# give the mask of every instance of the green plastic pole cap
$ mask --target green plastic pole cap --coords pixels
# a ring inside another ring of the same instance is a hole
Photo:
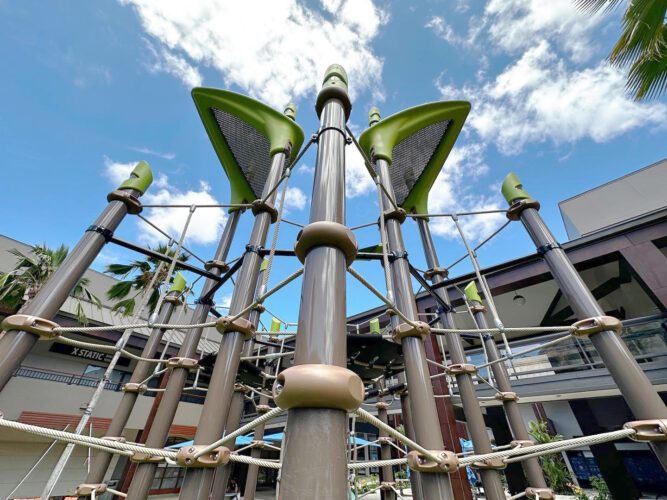
[[[347,91],[348,83],[348,76],[345,70],[341,65],[337,64],[332,64],[326,69],[323,81],[323,86],[332,85],[340,85],[342,84]]]
[[[379,318],[374,318],[369,321],[370,328],[370,333],[376,334],[380,334],[381,333],[380,324]]]
[[[466,298],[469,302],[475,302],[482,303],[482,300],[480,296],[476,285],[474,281],[471,281],[464,289],[464,291]]]
[[[273,332],[280,332],[281,322],[278,318],[273,317],[271,322],[270,331]]]
[[[291,102],[284,108],[283,114],[294,121],[296,120],[297,107],[295,103]]]
[[[349,118],[352,106],[348,93],[348,77],[344,68],[338,64],[333,64],[326,69],[322,87],[318,94],[315,107],[319,118],[321,114],[325,103],[331,99],[336,99],[340,101],[344,107],[346,120]]]
[[[267,258],[264,258],[260,266],[260,272],[261,272],[265,271],[268,267],[269,261]]]
[[[510,172],[505,178],[502,184],[501,192],[509,204],[521,199],[529,199],[530,195],[524,190],[521,182],[515,173]]]
[[[369,126],[373,126],[381,120],[381,116],[379,108],[375,106],[373,106],[369,111],[368,115],[369,121]]]
[[[149,165],[146,161],[139,161],[131,173],[129,178],[122,183],[119,187],[119,189],[132,189],[138,191],[143,195],[153,181],[153,176],[152,171]]]
[[[174,278],[171,286],[169,290],[171,292],[179,292],[179,293],[184,291],[186,287],[186,281],[184,276],[179,272],[177,272]]]

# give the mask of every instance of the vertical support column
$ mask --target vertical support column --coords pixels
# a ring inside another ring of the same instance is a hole
[[[149,376],[155,365],[147,361],[138,361],[133,372],[129,382],[123,387],[123,395],[117,407],[107,431],[107,436],[120,438],[129,419],[137,399],[139,395],[147,391],[147,387],[142,384]],[[185,278],[178,272],[171,287],[164,300],[156,322],[160,324],[168,323],[175,307],[182,304],[181,295],[186,286]],[[95,455],[85,481],[86,484],[98,484],[102,482],[113,457],[111,453],[98,451]],[[151,331],[140,357],[151,359],[155,358],[165,330],[159,328],[155,328]]]
[[[194,445],[207,445],[219,439],[222,435],[230,406],[242,350],[246,336],[232,325],[222,332],[222,338],[209,384],[208,392],[203,406],[194,440]],[[251,235],[230,303],[229,318],[234,317],[247,308],[253,301],[257,285],[262,259],[258,251],[265,244],[269,228],[272,222],[272,214],[268,211],[258,211],[255,218]],[[231,463],[219,468],[191,468],[185,477],[179,498],[190,500],[204,500],[209,498],[215,472],[225,468],[231,468]],[[286,143],[284,150],[273,155],[270,170],[261,196],[272,206],[276,196],[276,186],[280,180],[291,145]],[[240,318],[247,319],[250,313],[246,313]]]
[[[138,197],[142,195],[150,185],[153,179],[151,170],[148,164],[143,161],[137,164],[127,180],[122,183],[117,190],[110,193],[106,199],[110,202],[93,224],[87,228],[85,233],[63,262],[39,291],[33,299],[28,302],[19,310],[19,314],[33,316],[49,320],[56,315],[71,292],[128,212],[136,215],[142,208]],[[0,336],[0,389],[1,391],[39,338],[36,333],[9,329]],[[11,323],[11,317],[7,317],[3,323]]]
[[[407,384],[405,380],[405,374],[399,375],[399,380],[407,387],[400,394],[401,410],[406,437],[414,441],[417,439],[415,433],[413,416],[413,412],[410,399],[408,395]],[[410,472],[410,480],[413,498],[416,500],[426,500],[422,486],[421,473],[415,470],[408,469]]]
[[[603,311],[550,231],[539,214],[539,203],[531,198],[515,175],[511,172],[503,183],[502,192],[510,206],[508,218],[521,221],[535,244],[538,252],[542,256],[559,286],[564,296],[580,320],[604,316]],[[658,394],[616,331],[612,329],[602,330],[598,328],[589,335],[590,339],[618,387],[635,418],[643,420],[663,419],[667,418],[667,408]],[[664,469],[667,470],[667,441],[654,441],[649,444]]]
[[[408,390],[408,397],[411,403],[413,423],[416,441],[428,450],[444,451],[443,439],[441,434],[424,346],[423,332],[430,333],[429,325],[421,323],[419,330],[406,323],[401,323],[394,331],[402,346]],[[393,258],[390,262],[390,270],[394,287],[395,303],[398,310],[413,323],[418,321],[418,312],[411,284],[411,277],[399,219],[382,212],[379,217],[384,217],[389,248],[384,251],[390,251]],[[428,499],[435,498],[454,499],[450,481],[446,472],[423,471],[420,475],[424,497]],[[389,171],[389,164],[385,159],[373,158],[379,180],[388,191],[382,195],[384,200],[383,206],[391,206],[388,196],[395,197]]]
[[[176,367],[171,370],[166,387],[153,421],[149,423],[150,429],[146,438],[146,446],[151,447],[162,447],[165,443],[178,406],[179,401],[188,376],[188,369]],[[227,257],[242,211],[237,210],[230,213],[217,249],[209,271],[217,276],[221,275],[226,266],[222,265]],[[137,464],[127,495],[128,499],[144,500],[148,495],[158,464],[147,462]],[[204,328],[193,329],[186,335],[178,352],[178,357],[191,358],[196,355],[198,345]],[[192,317],[193,323],[200,323],[205,321],[213,304],[212,299],[199,301]],[[216,286],[217,280],[207,277],[202,288],[202,297],[207,297],[209,292]]]
[[[513,392],[506,366],[502,361],[490,365],[497,387],[502,392],[499,394],[507,420],[516,444],[528,445],[532,443],[519,409],[517,395]],[[485,309],[474,282],[470,282],[465,288],[465,294],[470,305],[478,328],[485,329],[489,327],[484,313]],[[530,488],[546,490],[547,486],[541,467],[537,458],[522,460],[521,464]],[[492,335],[487,333],[483,337],[489,362],[497,361],[501,357]]]
[[[464,348],[460,336],[456,333],[447,333],[445,337],[447,347],[452,364],[452,368],[456,368],[454,373],[475,452],[480,455],[492,452],[492,448],[481,408],[478,401],[472,376],[475,370],[473,365],[468,364]],[[446,270],[440,267],[427,218],[416,219],[429,270],[429,275],[436,286],[443,281]],[[505,494],[499,472],[493,469],[505,468],[501,461],[479,469],[486,498],[492,500],[505,500]],[[455,328],[454,319],[450,308],[446,310],[440,308],[438,312],[441,324],[446,328],[450,329]],[[438,287],[435,291],[445,304],[450,304],[445,287]]]
[[[380,475],[381,487],[380,491],[382,500],[396,500],[396,494],[394,490],[395,486],[393,467],[389,466],[383,466],[380,470]],[[392,451],[391,446],[387,441],[391,439],[385,430],[379,429],[380,455],[381,460],[390,460],[392,457]],[[387,409],[389,405],[382,400],[382,387],[379,386],[378,402],[376,404],[378,419],[388,425],[388,414]]]
[[[317,98],[316,109],[320,118],[320,128],[309,225],[299,235],[295,249],[304,266],[294,366],[280,373],[274,387],[276,404],[289,410],[284,444],[279,498],[298,499],[319,496],[335,499],[348,498],[347,467],[347,410],[357,409],[363,399],[363,384],[357,376],[345,369],[346,363],[346,269],[357,250],[351,231],[345,227],[345,125],[351,109],[351,103],[347,94],[347,76],[342,66],[332,65],[326,70],[323,86]]]

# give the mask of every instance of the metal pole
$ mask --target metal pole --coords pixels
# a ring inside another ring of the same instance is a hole
[[[259,466],[255,464],[249,464],[247,472],[245,486],[243,497],[244,500],[254,500],[255,496],[259,469]],[[263,422],[254,429],[254,441],[262,441],[265,433],[265,425]],[[263,410],[268,407],[269,400],[267,396],[261,395],[259,400],[258,413],[260,408]],[[261,448],[257,447],[253,447],[251,450],[251,457],[256,459],[261,458]]]
[[[322,240],[321,245],[306,249],[295,355],[294,366],[285,371],[311,367],[320,371],[321,377],[332,383],[337,383],[336,368],[346,367],[346,253],[338,246]],[[345,499],[348,493],[347,476],[347,410],[323,406],[316,408],[304,406],[289,407],[281,475],[280,497],[287,499],[303,499],[317,496],[335,499]],[[323,86],[318,96],[316,109],[320,118],[320,129],[309,225],[303,231],[327,224],[341,236],[345,219],[345,126],[351,107],[347,91],[347,75],[342,67],[333,64],[326,71]],[[280,395],[287,394],[291,385],[287,381]],[[323,385],[321,392],[326,395],[329,388]]]
[[[503,184],[503,194],[510,205],[508,218],[521,220],[560,288],[564,296],[580,320],[605,315],[603,311],[550,231],[539,214],[539,203],[529,197],[515,174],[509,174]],[[609,329],[590,334],[590,339],[635,417],[642,420],[667,419],[667,408],[623,341],[616,332]],[[661,464],[663,469],[667,470],[667,441],[658,442],[654,441],[649,443]]]
[[[393,488],[395,485],[393,470],[393,466],[384,466],[380,469],[381,493],[381,500],[396,500],[396,494]],[[386,431],[382,429],[379,430],[380,448],[380,458],[383,460],[388,460],[392,458],[392,452],[391,447],[387,440],[390,439]],[[388,414],[387,409],[389,405],[382,400],[382,396],[379,396],[376,405],[378,419],[388,425]],[[383,389],[380,384],[377,389]]]
[[[123,390],[123,395],[112,418],[106,436],[120,438],[127,423],[140,393],[146,392],[147,387],[141,387],[141,383],[146,380],[155,365],[147,361],[138,361],[130,379]],[[180,296],[186,285],[185,281],[179,272],[161,308],[157,323],[168,323],[170,319],[176,304],[181,302]],[[113,454],[103,451],[97,451],[85,481],[86,484],[98,484],[102,482],[113,457]],[[165,329],[153,328],[140,355],[144,358],[155,358],[164,333]]]
[[[413,441],[416,439],[413,422],[413,414],[411,405],[407,390],[403,390],[400,395],[401,408],[404,427],[406,436]],[[416,500],[426,500],[422,486],[421,474],[420,472],[408,469],[410,472],[410,478],[412,497]],[[404,383],[404,375],[402,373],[398,379],[402,378]]]
[[[141,206],[137,198],[142,195],[152,182],[152,173],[148,163],[141,161],[134,169],[130,178],[121,184],[118,189],[108,195],[109,203],[94,223],[86,231],[82,237],[63,262],[39,291],[33,299],[27,302],[18,313],[50,320],[56,315],[71,292],[128,212],[139,213]],[[37,334],[24,331],[8,330],[0,336],[0,389],[1,391],[39,338]]]
[[[146,440],[146,446],[151,447],[163,447],[166,441],[189,373],[187,368],[177,368],[172,369],[160,403]],[[148,495],[158,464],[148,462],[138,463],[128,491],[127,499],[144,500]],[[212,263],[219,263],[225,260],[232,242],[240,216],[241,210],[231,212],[227,221]],[[178,357],[191,358],[195,355],[204,328],[198,328],[192,330],[186,335],[178,352]],[[213,304],[212,300],[198,303],[193,314],[192,323],[198,323],[205,321]],[[207,277],[200,292],[204,296],[217,285],[217,280]],[[210,272],[218,276],[222,275],[224,267],[217,265],[212,265]]]
[[[416,441],[427,449],[444,451],[444,445],[438,419],[434,396],[427,364],[423,338],[416,333],[401,338],[409,397],[413,411],[412,415]],[[383,249],[395,258],[389,262],[394,289],[396,308],[412,322],[418,321],[419,317],[411,282],[411,276],[402,235],[401,223],[396,217],[387,217],[386,212],[379,215],[386,219],[385,226],[389,248]],[[434,498],[450,499],[454,498],[448,474],[444,472],[425,472],[420,475],[424,497],[428,499]],[[387,192],[383,194],[383,206],[390,206],[390,199],[395,197],[389,171],[389,164],[386,160],[378,158],[374,160],[380,183],[385,186]]]
[[[530,442],[531,438],[527,430],[519,409],[518,403],[513,392],[508,372],[504,363],[494,363],[490,366],[495,379],[497,388],[503,393],[502,404],[514,440],[518,442],[524,441],[526,445]],[[465,289],[466,296],[471,306],[475,322],[479,329],[487,329],[488,325],[485,314],[485,309],[474,282],[471,282]],[[530,458],[521,462],[525,476],[530,487],[535,488],[546,489],[547,485],[538,458]],[[483,337],[489,362],[497,361],[501,356],[492,335],[487,333]]]
[[[201,414],[194,440],[194,445],[207,445],[219,439],[222,434],[234,391],[234,385],[245,338],[244,334],[231,328],[223,333],[210,381],[208,391]],[[254,300],[262,259],[258,250],[265,244],[272,217],[271,213],[267,211],[257,212],[247,248],[252,250],[246,252],[233,292],[228,315],[232,318],[248,307]],[[208,499],[216,469],[210,468],[191,468],[185,477],[179,498],[190,500],[199,499],[203,500]],[[268,203],[273,204],[277,193],[272,189],[280,180],[288,156],[285,151],[291,146],[286,144],[287,149],[273,155],[269,172],[262,194],[262,199],[267,198]],[[220,468],[231,468],[230,463]],[[245,313],[242,318],[247,318],[249,314]]]
[[[483,414],[477,398],[472,372],[465,370],[459,370],[455,376],[464,412],[473,443],[475,453],[483,454],[492,452],[492,448]],[[444,272],[440,266],[427,219],[423,218],[416,219],[425,254],[427,264],[432,274],[432,280],[435,286],[444,281]],[[505,500],[505,495],[499,471],[490,469],[480,468],[480,474],[486,498],[490,500]],[[455,333],[448,333],[445,337],[450,359],[453,365],[468,366],[465,351],[460,336]],[[441,322],[446,329],[456,328],[451,309],[439,309],[438,313]],[[444,287],[435,288],[435,293],[447,304],[449,304],[448,294]]]

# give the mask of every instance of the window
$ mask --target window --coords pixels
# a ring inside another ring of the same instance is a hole
[[[82,376],[97,380],[100,380],[103,376],[107,368],[105,367],[93,365],[87,365]],[[121,385],[127,382],[130,378],[131,374],[120,370],[113,370],[109,382],[112,383]]]

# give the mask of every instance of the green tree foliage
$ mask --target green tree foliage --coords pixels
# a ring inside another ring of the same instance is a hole
[[[665,22],[667,7],[665,0],[625,0],[626,6],[622,20],[623,28],[620,36],[609,56],[610,62],[616,66],[628,68],[627,88],[634,96],[636,100],[659,97],[667,88],[667,26]],[[603,9],[611,9],[621,4],[621,0],[576,0],[577,4],[585,11],[590,13],[597,12]]]
[[[146,294],[150,294],[147,303],[150,313],[154,311],[160,296],[159,287],[167,277],[169,264],[160,265],[161,261],[153,257],[148,257],[143,260],[135,260],[127,264],[109,264],[104,272],[121,280],[107,291],[107,297],[115,302],[112,310],[117,311],[126,316],[132,315],[135,311],[137,298]],[[159,245],[155,251],[172,259],[176,251],[170,249],[165,245]],[[178,257],[178,261],[183,262],[187,261],[189,255],[182,253]],[[157,270],[160,269],[159,274],[152,289],[148,290]],[[177,264],[175,270],[183,269]]]
[[[33,299],[42,287],[63,262],[68,254],[68,248],[63,245],[52,249],[43,244],[32,246],[30,253],[24,253],[16,249],[7,250],[16,257],[16,263],[13,270],[7,273],[0,273],[0,305],[13,313],[19,311],[23,305]],[[85,325],[89,322],[85,314],[82,301],[87,301],[100,308],[101,304],[99,299],[89,290],[89,281],[86,277],[77,282],[70,295],[76,299],[75,314],[78,322]]]
[[[570,474],[562,457],[560,454],[542,455],[539,460],[550,486],[556,493],[569,494],[571,491],[569,484],[571,480]],[[562,436],[557,434],[553,436],[549,433],[546,420],[534,421],[529,422],[529,433],[537,443],[548,443],[563,440]]]

